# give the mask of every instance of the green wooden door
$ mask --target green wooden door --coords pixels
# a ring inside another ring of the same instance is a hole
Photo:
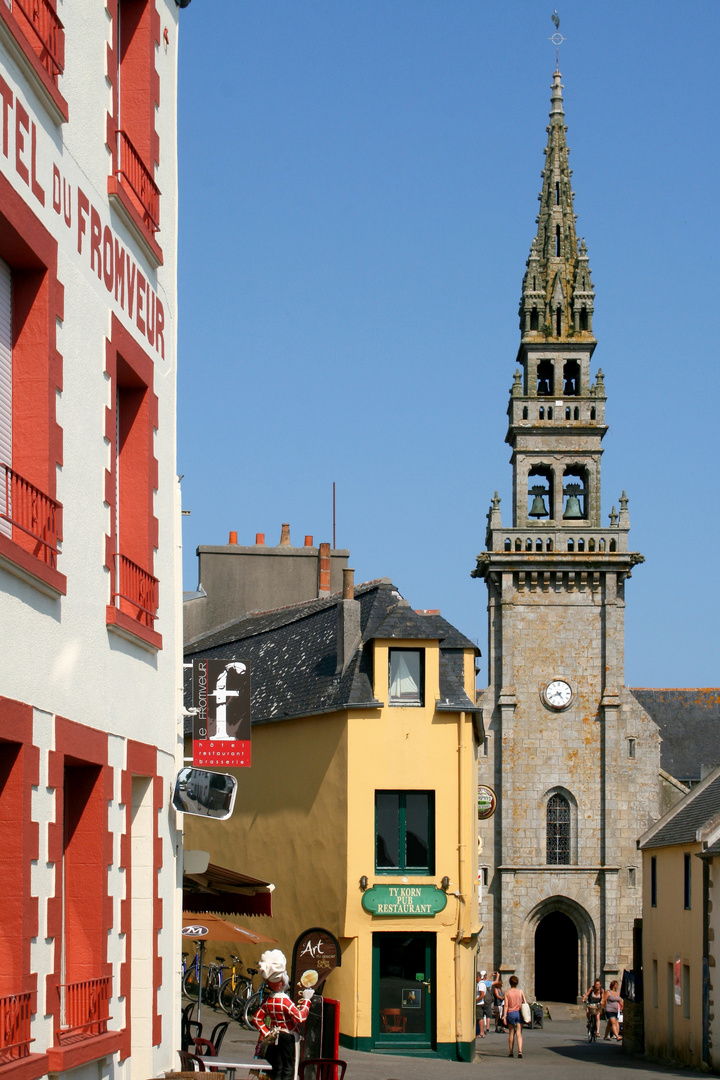
[[[388,933],[373,933],[373,1010],[372,1037],[374,1050],[404,1054],[422,1054],[433,1050],[436,1044],[434,995],[435,987],[435,957],[436,935],[428,933]]]

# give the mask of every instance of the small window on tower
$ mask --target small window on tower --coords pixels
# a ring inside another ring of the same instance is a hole
[[[522,417],[524,420],[528,419],[528,407],[526,406],[524,407],[523,408]]]
[[[595,421],[596,417],[596,408],[592,405],[590,412],[590,419]]]
[[[507,553],[511,551],[511,542],[509,538],[506,538],[504,542],[504,549]]]
[[[571,411],[570,407],[566,407],[565,412],[565,417],[566,421],[571,419]]]
[[[556,336],[561,336],[562,330],[562,309],[559,305],[556,311]]]
[[[636,758],[636,739],[631,736],[628,740],[628,758]]]
[[[555,182],[555,204],[559,206],[560,200],[560,186],[559,182]]]
[[[574,407],[573,417],[576,421],[580,419],[580,412],[579,407]]]
[[[537,331],[539,328],[539,319],[538,310],[536,306],[531,310],[530,317],[530,327],[531,331]]]
[[[556,257],[560,257],[561,251],[561,234],[560,225],[556,225],[555,234],[555,253]]]
[[[583,307],[580,312],[580,331],[588,331],[588,314],[587,309]]]
[[[548,407],[547,416],[549,421],[553,419],[553,409],[552,407]]]
[[[544,407],[541,406],[539,409],[539,419],[544,420],[545,416],[545,411]]]

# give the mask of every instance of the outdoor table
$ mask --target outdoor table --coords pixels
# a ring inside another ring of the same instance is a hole
[[[226,1080],[235,1080],[235,1074],[236,1070],[255,1070],[269,1073],[273,1067],[263,1059],[253,1059],[249,1061],[240,1062],[236,1061],[225,1061],[215,1057],[207,1056],[202,1058],[206,1070],[213,1069],[226,1073]]]

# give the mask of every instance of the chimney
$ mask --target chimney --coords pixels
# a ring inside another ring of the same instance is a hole
[[[290,525],[287,523],[282,524],[281,535],[279,546],[291,546],[290,533]]]
[[[307,547],[312,547],[313,545],[313,536],[311,535],[306,535],[305,537],[304,546]]]
[[[337,606],[337,657],[336,674],[344,674],[362,641],[360,617],[360,602],[354,599],[354,569],[347,568],[343,570],[343,588],[342,597]]]
[[[256,533],[256,538],[255,542],[256,546],[265,546],[265,533]]]
[[[320,543],[319,548],[318,571],[318,597],[327,596],[330,594],[330,566],[331,562],[330,555],[330,543]]]
[[[237,545],[238,541],[238,536],[237,531],[229,531],[229,538],[228,545]]]

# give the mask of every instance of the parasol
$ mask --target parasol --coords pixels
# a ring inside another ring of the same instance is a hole
[[[277,939],[253,931],[209,913],[202,914],[183,912],[182,936],[194,940],[199,944],[200,958],[200,984],[198,990],[198,1021],[200,1020],[202,992],[202,976],[205,942],[211,940],[234,942],[246,944],[277,943]]]

